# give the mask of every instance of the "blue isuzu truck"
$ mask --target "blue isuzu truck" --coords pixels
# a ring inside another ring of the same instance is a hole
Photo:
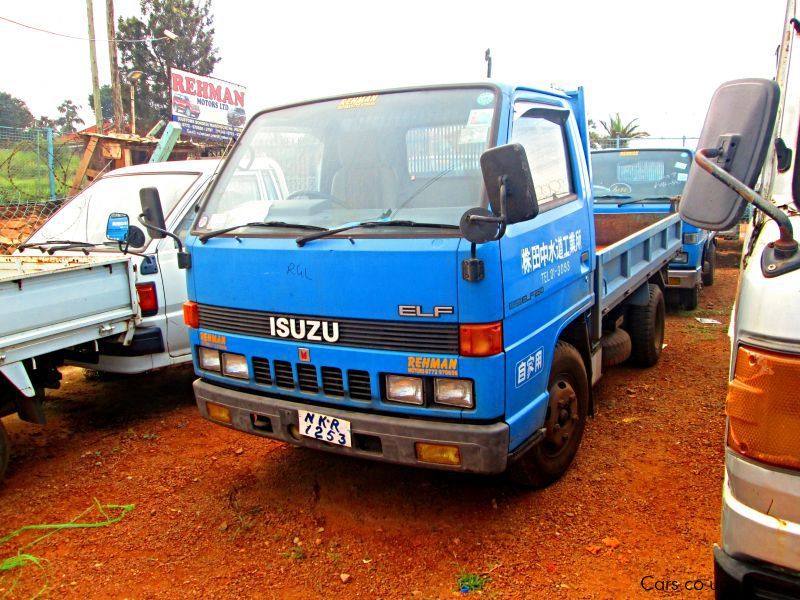
[[[642,367],[656,364],[663,346],[666,268],[681,246],[681,222],[674,212],[594,215],[590,178],[588,140],[582,89],[568,94],[486,82],[373,92],[313,101],[262,111],[250,121],[200,207],[188,240],[187,272],[189,299],[185,309],[198,377],[193,387],[201,415],[217,424],[296,445],[394,463],[487,474],[509,471],[516,481],[542,487],[558,479],[572,463],[593,405],[591,388],[606,367],[629,359]],[[259,168],[266,163],[281,166],[289,194],[277,200],[260,189]],[[153,190],[142,190],[143,222],[151,226],[161,223]]]
[[[626,149],[617,149],[593,151],[591,155],[593,188],[596,213],[631,212],[661,212],[670,210],[669,204],[678,201],[687,182],[693,159],[693,151],[683,148]],[[667,299],[690,311],[697,307],[701,287],[713,285],[716,265],[716,248],[715,235],[684,222],[682,226],[682,247],[669,266],[667,281]]]

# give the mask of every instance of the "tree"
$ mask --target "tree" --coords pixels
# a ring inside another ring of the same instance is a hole
[[[32,125],[34,120],[33,115],[27,106],[25,102],[5,92],[0,92],[0,126],[22,128],[28,127]]]
[[[118,19],[118,37],[124,39],[154,38],[150,43],[118,43],[123,80],[136,69],[145,73],[136,85],[137,122],[145,131],[161,118],[170,118],[170,93],[169,68],[172,67],[208,76],[220,60],[214,40],[213,16],[211,12],[211,0],[147,0],[141,0],[142,18],[132,17]],[[178,36],[177,40],[155,38],[164,38],[164,30],[169,30]]]
[[[34,125],[38,127],[47,128],[51,128],[55,129],[57,125],[55,121],[46,115],[43,115],[36,119],[35,120]]]
[[[57,108],[58,112],[62,115],[54,122],[59,126],[61,134],[74,133],[77,129],[77,125],[83,125],[84,121],[78,115],[78,111],[81,107],[79,105],[75,105],[70,99],[65,99]]]
[[[609,115],[608,122],[600,120],[600,123],[607,133],[606,139],[615,147],[627,147],[630,139],[647,137],[651,134],[645,131],[639,131],[638,118],[634,118],[625,125],[619,113],[614,116]]]
[[[113,118],[113,102],[111,92],[111,86],[107,84],[100,87],[101,110],[103,120]],[[94,94],[90,93],[88,97],[88,106],[94,106]]]

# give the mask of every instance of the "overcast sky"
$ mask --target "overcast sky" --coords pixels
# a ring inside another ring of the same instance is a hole
[[[214,76],[247,86],[247,114],[271,105],[338,93],[427,83],[482,80],[485,76],[484,50],[492,48],[494,79],[516,84],[585,88],[590,116],[598,121],[619,110],[624,120],[638,117],[642,127],[655,136],[698,136],[712,92],[721,81],[743,77],[772,77],[785,8],[785,0],[605,0],[495,1],[482,3],[447,1],[362,2],[354,0],[257,2],[238,0],[216,0],[212,6],[221,61],[215,68]],[[91,89],[88,43],[27,30],[0,20],[0,89],[24,100],[35,115],[57,116],[56,106],[67,97],[83,106],[82,117],[93,123],[87,97]],[[29,0],[0,3],[0,16],[61,33],[86,37],[86,0]],[[107,43],[98,44],[101,84],[110,82]],[[105,1],[95,0],[96,37],[105,39]],[[139,14],[138,0],[115,0],[117,17]]]

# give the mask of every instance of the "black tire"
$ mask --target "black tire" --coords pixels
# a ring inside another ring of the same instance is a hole
[[[10,454],[10,443],[5,428],[0,420],[0,483],[4,479],[9,462]]]
[[[700,290],[698,285],[690,289],[681,289],[680,294],[681,304],[686,311],[691,311],[697,308],[699,301],[699,296]]]
[[[703,263],[702,276],[702,282],[704,286],[708,287],[714,284],[716,264],[716,244],[712,242],[706,252]]]
[[[575,456],[581,441],[587,418],[589,402],[589,383],[584,363],[580,354],[575,347],[563,341],[559,341],[554,352],[548,387],[550,398],[545,421],[546,432],[544,438],[515,461],[509,468],[509,477],[515,482],[526,487],[535,488],[542,488],[555,482],[567,471]]]
[[[618,327],[614,331],[606,333],[601,337],[602,357],[602,368],[611,367],[623,363],[631,356],[632,346],[631,338],[627,331]]]
[[[664,338],[665,310],[664,298],[660,288],[654,284],[648,284],[649,299],[646,306],[629,305],[626,327],[631,337],[632,345],[631,362],[637,366],[646,367],[654,366],[658,362],[661,352]]]

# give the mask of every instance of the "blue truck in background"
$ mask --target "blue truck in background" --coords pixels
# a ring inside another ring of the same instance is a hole
[[[183,309],[194,353],[196,401],[201,415],[219,425],[297,445],[392,463],[484,474],[508,472],[520,484],[541,488],[560,478],[574,458],[593,405],[592,388],[605,367],[628,360],[650,367],[658,361],[664,340],[664,297],[668,265],[681,247],[681,218],[668,206],[663,212],[594,214],[590,177],[588,136],[582,90],[566,93],[486,82],[372,92],[318,100],[261,111],[250,121],[201,205],[187,242],[186,265],[189,299]],[[281,167],[290,194],[276,201],[259,195],[257,168],[265,158]],[[154,231],[163,228],[156,191],[144,189],[141,220]]]
[[[633,212],[664,212],[681,195],[686,184],[693,160],[693,151],[683,148],[623,149],[595,150],[591,155],[593,187],[596,213]],[[669,266],[667,281],[667,300],[690,311],[697,307],[701,287],[713,285],[716,265],[716,250],[715,235],[684,222],[682,226],[682,247]]]

